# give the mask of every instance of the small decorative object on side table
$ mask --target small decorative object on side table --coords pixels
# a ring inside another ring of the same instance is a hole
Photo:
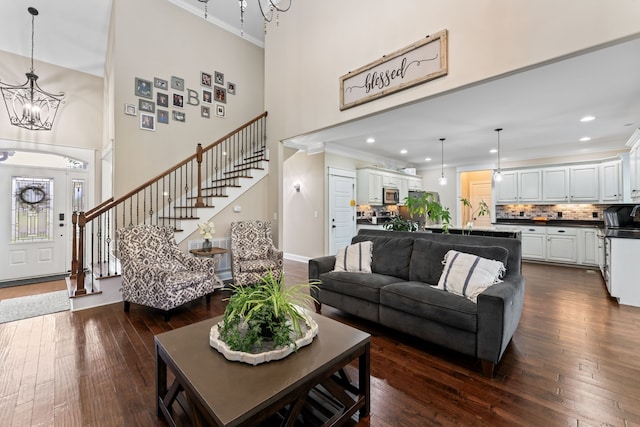
[[[202,251],[209,252],[211,251],[212,247],[211,241],[209,239],[205,239],[203,243],[202,250]]]

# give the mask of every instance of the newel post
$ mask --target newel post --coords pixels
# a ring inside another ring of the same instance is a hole
[[[72,255],[70,275],[70,279],[76,279],[77,275],[77,228],[78,214],[75,210],[72,215]]]
[[[202,146],[199,142],[197,145],[196,159],[197,163],[197,197],[195,207],[206,207],[205,203],[203,202],[202,193],[202,174],[201,167],[203,159],[203,151]]]
[[[84,254],[85,250],[84,239],[86,219],[84,211],[79,213],[78,222],[79,231],[78,236],[77,266],[76,281],[76,288],[74,296],[84,295],[86,294],[86,290],[84,286],[85,275],[84,266]]]

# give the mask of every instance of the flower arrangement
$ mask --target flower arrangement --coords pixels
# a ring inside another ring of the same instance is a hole
[[[198,224],[199,233],[202,235],[205,240],[211,239],[212,237],[215,233],[215,229],[214,222],[212,221],[208,221],[202,224]]]

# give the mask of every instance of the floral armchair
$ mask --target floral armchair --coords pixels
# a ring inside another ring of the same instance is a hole
[[[276,278],[281,278],[283,267],[283,252],[275,247],[273,243],[270,222],[264,221],[250,220],[252,221],[231,222],[231,258],[233,282],[236,286],[244,286],[258,283],[270,270]]]
[[[197,258],[183,253],[175,241],[173,229],[169,227],[161,227],[153,225],[139,225],[129,228],[123,228],[118,231],[118,244],[122,275],[122,295],[125,313],[129,311],[130,303],[134,303],[152,307],[165,311],[165,320],[169,320],[169,310],[206,295],[207,304],[217,284],[214,272],[215,260],[208,258]]]

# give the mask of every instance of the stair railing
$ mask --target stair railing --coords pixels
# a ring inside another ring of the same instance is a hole
[[[239,186],[239,177],[250,177],[250,169],[259,169],[263,160],[268,160],[266,146],[266,111],[252,120],[205,147],[199,143],[194,154],[152,179],[140,185],[116,200],[112,198],[85,212],[74,212],[72,216],[73,233],[71,270],[70,279],[75,282],[74,296],[87,295],[86,272],[92,271],[90,292],[94,292],[93,279],[118,275],[117,250],[117,230],[123,227],[130,227],[140,224],[154,224],[164,226],[172,226],[175,231],[180,231],[181,221],[198,220],[197,207],[213,206],[215,197],[225,197],[226,188]]]

